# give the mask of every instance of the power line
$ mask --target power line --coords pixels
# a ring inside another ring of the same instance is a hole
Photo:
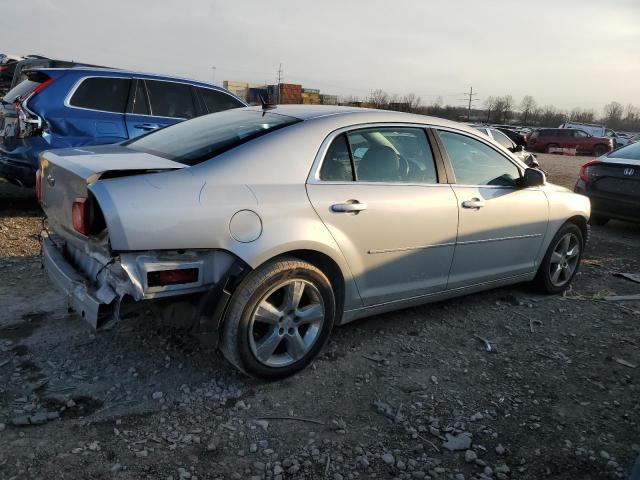
[[[282,63],[280,63],[278,71],[277,83],[278,87],[278,93],[277,102],[275,103],[279,104],[280,103],[281,91],[281,83],[283,72],[282,67]]]
[[[468,101],[468,117],[467,121],[470,122],[470,118],[471,112],[472,103],[479,100],[473,97],[478,95],[478,93],[474,93],[472,85],[469,92],[462,94],[467,98],[463,99],[465,102]]]

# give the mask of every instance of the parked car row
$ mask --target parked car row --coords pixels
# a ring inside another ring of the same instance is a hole
[[[117,69],[74,65],[61,67],[60,62],[47,59],[30,59],[28,66],[15,73],[23,79],[4,96],[0,108],[0,176],[18,185],[34,187],[39,155],[44,151],[52,149],[117,143],[183,120],[222,110],[246,106],[244,102],[226,90],[207,83],[168,76],[155,75]],[[44,61],[47,66],[39,66]]]

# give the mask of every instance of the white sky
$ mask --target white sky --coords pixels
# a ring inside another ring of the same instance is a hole
[[[539,104],[551,104],[564,109],[575,107],[600,109],[611,100],[640,105],[640,0],[392,0],[277,0],[263,1],[247,0],[219,2],[200,0],[4,0],[0,17],[0,53],[31,53],[152,72],[164,73],[211,81],[213,64],[216,68],[216,84],[225,79],[274,83],[279,63],[283,63],[284,81],[321,89],[323,93],[364,96],[377,87],[396,94],[416,93],[426,105],[441,95],[445,103],[462,104],[462,93],[472,85],[480,94],[478,105],[489,95],[512,94],[518,103],[523,95],[532,94]]]

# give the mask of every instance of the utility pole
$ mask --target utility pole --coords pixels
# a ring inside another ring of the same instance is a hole
[[[470,92],[462,94],[467,98],[463,99],[466,103],[468,100],[468,116],[467,121],[470,122],[470,117],[471,113],[472,103],[478,100],[478,99],[473,97],[478,96],[478,93],[473,91],[473,87],[471,86],[469,91]]]
[[[215,86],[215,76],[216,68],[215,66],[211,66],[212,72],[212,82]]]
[[[278,85],[278,93],[277,102],[275,103],[279,104],[280,103],[281,91],[281,86],[280,88],[283,72],[282,67],[282,63],[280,63],[278,71],[277,83]]]

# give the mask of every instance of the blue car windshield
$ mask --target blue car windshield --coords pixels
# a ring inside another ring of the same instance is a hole
[[[190,166],[201,163],[261,136],[300,121],[296,118],[269,112],[263,112],[255,110],[234,109],[203,116],[176,124],[144,136],[123,143],[123,146],[136,151],[148,153]]]

